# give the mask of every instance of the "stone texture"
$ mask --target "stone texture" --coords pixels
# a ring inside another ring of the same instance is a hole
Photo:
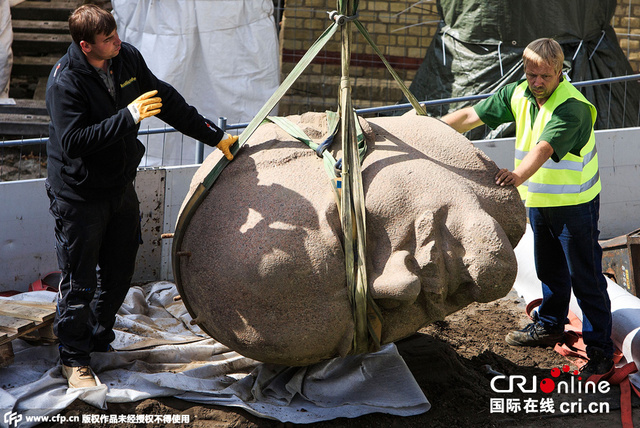
[[[244,355],[261,361],[289,365],[305,365],[349,353],[354,328],[346,287],[341,227],[334,196],[322,162],[314,152],[272,123],[261,126],[223,172],[200,206],[186,229],[181,250],[192,252],[191,257],[181,257],[181,295],[199,325],[215,339]],[[526,217],[515,187],[497,187],[492,179],[499,168],[470,142],[441,121],[408,113],[401,117],[374,118],[364,123],[369,149],[362,168],[367,212],[367,256],[370,291],[384,314],[382,342],[387,343],[401,339],[475,301],[486,302],[505,296],[514,283],[517,267],[513,249],[525,231]],[[300,125],[311,138],[321,141],[326,131],[325,114],[308,113],[288,118]],[[192,192],[221,157],[218,150],[206,159],[192,181]]]

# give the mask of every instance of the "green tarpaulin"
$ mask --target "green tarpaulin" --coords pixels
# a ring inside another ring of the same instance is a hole
[[[420,100],[430,100],[490,93],[507,84],[523,78],[522,53],[527,44],[540,37],[553,37],[562,45],[565,56],[565,72],[573,82],[629,75],[634,74],[610,24],[616,8],[616,0],[439,0],[438,5],[441,21],[438,31],[409,89]],[[640,85],[635,81],[581,88],[582,92],[598,109],[597,129],[604,129],[637,126],[640,98]],[[508,126],[492,132],[484,126],[467,135],[471,139],[513,135]],[[438,116],[478,101],[471,101],[429,108],[429,115]]]

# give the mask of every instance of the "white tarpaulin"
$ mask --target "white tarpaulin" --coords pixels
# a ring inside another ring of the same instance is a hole
[[[0,98],[8,98],[9,92],[10,77],[13,63],[13,56],[11,47],[13,40],[13,36],[10,9],[12,4],[10,0],[0,0]]]
[[[98,408],[107,409],[109,403],[133,402],[153,397],[171,396],[192,402],[243,408],[256,415],[285,422],[308,423],[342,417],[353,417],[376,412],[407,416],[427,412],[430,405],[393,343],[385,346],[379,352],[335,359],[305,367],[289,367],[260,363],[240,355],[207,336],[196,326],[190,324],[191,319],[183,303],[173,299],[177,294],[175,284],[168,282],[157,282],[141,287],[132,287],[117,316],[114,346],[118,352],[92,354],[91,364],[102,384],[92,388],[69,389],[61,373],[57,346],[32,346],[19,339],[14,340],[15,363],[0,370],[0,427],[20,419],[19,427],[35,426],[27,417],[58,414],[76,399],[80,399]],[[28,299],[51,302],[55,300],[55,292],[40,291],[15,295],[12,299]]]
[[[117,23],[120,38],[138,48],[154,74],[174,87],[206,117],[217,123],[219,117],[225,117],[229,124],[246,123],[250,121],[279,86],[279,64],[278,39],[273,14],[273,0],[112,0],[113,13]],[[193,164],[195,157],[195,140],[174,134],[150,137],[147,156],[143,160],[142,166]],[[165,123],[156,118],[149,118],[142,123],[144,129],[163,128]],[[205,157],[212,149],[206,147]],[[142,138],[143,143],[147,144],[147,138]]]

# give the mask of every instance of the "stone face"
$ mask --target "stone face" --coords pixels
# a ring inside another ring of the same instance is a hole
[[[307,365],[350,352],[354,328],[346,286],[341,226],[335,198],[321,159],[314,152],[272,123],[260,127],[220,176],[187,225],[181,250],[192,252],[190,257],[181,257],[181,295],[198,324],[215,339],[242,354],[261,361],[287,365]],[[525,210],[514,187],[498,187],[493,180],[498,167],[470,142],[440,120],[411,115],[362,120],[369,147],[362,169],[367,211],[367,271],[370,291],[384,314],[382,343],[394,342],[474,301],[489,302],[506,295],[514,283],[517,267],[513,249],[525,231]],[[322,141],[327,128],[325,114],[309,113],[291,117],[313,140]],[[218,150],[207,158],[192,181],[192,192],[220,158]]]

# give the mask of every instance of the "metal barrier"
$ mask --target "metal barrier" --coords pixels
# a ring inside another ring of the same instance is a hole
[[[610,85],[640,80],[640,74],[623,76],[578,82],[571,82],[578,88],[582,87],[602,85]],[[376,115],[387,114],[391,112],[407,110],[412,108],[411,103],[404,103],[378,107],[357,109],[356,113],[363,116],[368,115]],[[3,156],[3,148],[31,146],[44,146],[48,141],[48,137],[41,137],[39,138],[34,138],[4,141],[0,142],[0,156]],[[478,94],[469,96],[436,100],[423,101],[422,104],[428,107],[456,103],[481,100],[490,96],[492,94]],[[179,131],[169,126],[163,128],[143,129],[139,130],[139,136],[143,137],[158,134],[165,134]],[[247,123],[227,124],[227,119],[221,116],[218,120],[218,126],[225,131],[242,130],[249,124]],[[200,142],[194,140],[196,147],[196,152],[194,162],[197,164],[202,163],[204,156],[204,145]],[[3,164],[0,162],[0,177],[2,174],[2,170]],[[639,126],[640,124],[632,124],[628,127]],[[33,156],[42,158],[44,155]]]

